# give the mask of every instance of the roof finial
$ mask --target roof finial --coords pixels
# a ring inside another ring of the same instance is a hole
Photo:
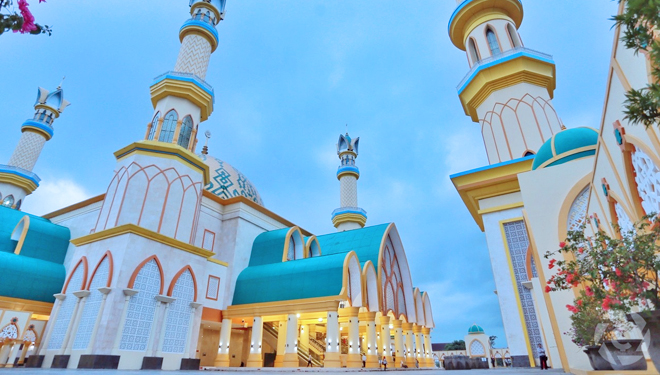
[[[348,136],[348,125],[346,122],[346,133]]]
[[[207,155],[208,153],[208,140],[209,140],[211,136],[211,133],[208,129],[204,134],[206,138],[205,145],[204,145],[202,150],[202,154]]]
[[[57,88],[58,90],[62,88],[62,86],[66,77],[67,76],[63,76],[61,83],[59,84]]]

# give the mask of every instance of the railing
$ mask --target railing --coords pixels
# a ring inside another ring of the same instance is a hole
[[[32,172],[19,167],[8,165],[6,165],[0,164],[0,172],[14,172],[28,177],[34,180],[38,183],[41,181],[39,177],[34,173]]]
[[[197,75],[190,73],[184,72],[168,71],[154,78],[155,81],[158,81],[167,75],[176,77],[185,78],[190,78],[194,80],[202,86],[213,93],[214,93],[213,87]]]
[[[320,353],[324,353],[325,351],[325,345],[317,340],[313,338],[310,337],[309,339],[310,345],[311,348],[316,351]]]
[[[343,207],[335,209],[332,213],[333,218],[336,214],[341,213],[345,211],[355,211],[364,215],[365,217],[367,213],[365,210],[361,208],[357,207]]]
[[[323,365],[318,355],[314,353],[315,347],[311,349],[305,346],[301,345],[300,340],[298,340],[298,356],[300,360],[301,358],[306,365],[307,362],[310,355],[312,359],[312,363],[314,367],[320,367]],[[263,324],[263,330],[269,333],[277,339],[279,335],[278,329],[274,323],[271,325],[267,324]],[[315,339],[310,338],[310,344],[314,340]],[[322,349],[321,354],[325,352]]]
[[[474,64],[470,70],[457,86],[457,90],[459,90],[465,85],[475,72],[481,68],[485,65],[489,64],[508,57],[518,53],[523,52],[544,59],[549,60],[553,59],[552,55],[547,54],[537,51],[523,47],[518,47],[505,51],[501,53],[481,60]]]

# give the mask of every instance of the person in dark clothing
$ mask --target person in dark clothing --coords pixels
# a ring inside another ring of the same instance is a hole
[[[547,358],[545,349],[543,348],[542,344],[538,344],[537,352],[538,352],[540,362],[541,366],[541,370],[547,370],[548,368],[547,362],[548,358]]]
[[[385,356],[384,356],[382,360],[382,363],[384,371],[388,370],[387,369],[387,360]]]

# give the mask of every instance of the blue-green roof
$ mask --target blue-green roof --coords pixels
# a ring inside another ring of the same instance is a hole
[[[282,262],[283,247],[289,228],[263,233],[254,240],[249,266],[238,276],[232,305],[260,303],[331,296],[338,296],[342,287],[344,261],[347,253],[355,251],[362,265],[370,259],[377,267],[380,246],[389,224],[384,224],[365,228],[319,236],[317,238],[320,244],[322,256],[290,261]]]
[[[555,160],[543,167],[547,167],[561,164],[584,157],[595,155],[596,147],[598,140],[598,132],[592,128],[580,127],[562,131],[556,134],[542,145],[539,149],[534,159],[532,169],[536,169],[553,158]],[[576,151],[579,149],[583,149],[583,151]]]
[[[0,296],[47,302],[54,302],[53,294],[60,292],[64,283],[65,271],[63,264],[68,248],[70,237],[70,229],[54,224],[47,219],[9,208],[0,206],[0,272],[5,280],[15,280],[21,284],[21,288],[16,288],[16,283],[12,282],[0,283]],[[19,255],[14,254],[18,241],[11,239],[12,233],[18,224],[27,214],[30,224]]]
[[[484,333],[484,329],[480,326],[476,324],[474,324],[469,328],[468,333],[469,334],[482,334]]]

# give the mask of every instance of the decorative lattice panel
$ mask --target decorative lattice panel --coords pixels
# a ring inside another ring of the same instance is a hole
[[[195,34],[189,34],[183,39],[180,51],[174,70],[178,72],[192,73],[198,76],[202,79],[205,79],[211,54],[212,47],[206,38]]]
[[[476,340],[474,340],[470,345],[470,354],[473,356],[478,356],[485,355],[485,349],[482,343]]]
[[[78,329],[73,346],[73,349],[79,350],[86,349],[89,345],[91,337],[103,299],[103,294],[97,289],[107,286],[110,268],[108,257],[104,259],[97,269],[93,279],[89,288],[90,294],[87,298],[80,319]]]
[[[526,258],[529,241],[524,221],[521,220],[503,224],[507,243],[514,272],[516,285],[523,311],[525,323],[527,330],[530,343],[534,348],[543,343],[540,328],[535,310],[533,297],[530,291],[521,284],[527,281]]]
[[[18,331],[17,327],[13,324],[7,324],[0,332],[0,338],[5,339],[5,338],[12,339],[17,339],[18,337]]]
[[[386,310],[392,309],[397,317],[401,314],[407,314],[405,295],[403,288],[402,276],[400,266],[396,255],[394,251],[394,247],[390,239],[388,237],[383,252],[383,261],[381,265],[381,274],[382,272],[381,282],[384,292],[385,302]]]
[[[137,294],[131,297],[128,307],[125,324],[122,334],[120,345],[120,350],[139,351],[145,351],[150,337],[151,327],[153,323],[156,306],[155,296],[159,294],[161,282],[160,271],[156,261],[152,259],[144,265],[136,277],[133,289],[138,290]]]
[[[64,339],[73,315],[77,302],[78,298],[73,295],[72,292],[77,290],[82,285],[84,274],[83,266],[79,265],[76,269],[69,282],[65,299],[61,303],[56,321],[54,324],[48,345],[48,349],[61,349],[63,344]]]
[[[632,162],[635,174],[635,179],[642,206],[646,214],[660,213],[660,171],[650,157],[643,151],[635,146],[635,152],[632,153]]]
[[[37,336],[34,330],[32,329],[28,329],[23,336],[23,341],[27,341],[33,343],[35,343],[37,340]],[[1,334],[0,336],[1,338]]]
[[[346,175],[341,177],[340,182],[340,207],[358,207],[357,190],[357,180],[354,176],[350,175]]]
[[[621,205],[617,201],[614,205],[615,212],[617,217],[617,223],[619,227],[621,234],[626,233],[634,229],[634,225],[632,221],[627,214]]]
[[[192,275],[188,269],[181,274],[174,287],[172,293],[172,297],[177,299],[170,305],[168,311],[165,332],[165,338],[163,342],[163,352],[172,353],[184,353],[191,317],[194,311],[189,304],[194,301],[195,286]]]
[[[589,197],[589,185],[580,192],[573,202],[570,208],[567,220],[567,231],[573,231],[577,230],[584,224],[587,213],[587,205]]]
[[[9,164],[26,170],[31,171],[36,163],[43,148],[46,140],[42,135],[32,132],[24,132],[20,138],[19,143],[10,159]]]

